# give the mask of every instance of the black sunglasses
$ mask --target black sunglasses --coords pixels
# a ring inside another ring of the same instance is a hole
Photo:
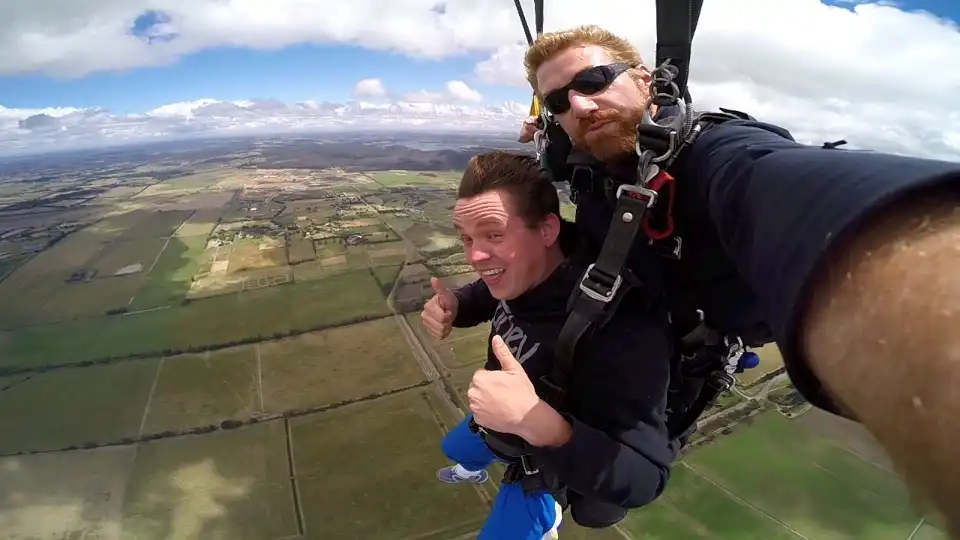
[[[545,95],[543,101],[544,107],[550,112],[555,115],[563,114],[570,109],[569,91],[573,90],[584,95],[594,95],[608,87],[618,77],[633,66],[627,63],[615,63],[611,64],[591,67],[580,72],[565,86],[554,90]]]

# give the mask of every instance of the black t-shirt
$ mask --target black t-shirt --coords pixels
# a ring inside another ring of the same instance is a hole
[[[631,303],[644,301],[640,291],[625,294],[621,307],[604,326],[578,343],[568,393],[561,412],[573,426],[573,438],[562,447],[532,449],[568,487],[579,494],[624,507],[639,507],[655,499],[665,487],[676,449],[668,439],[665,421],[666,398],[672,349],[662,319],[654,319],[645,309],[630,309]],[[546,397],[546,389],[540,379],[552,368],[554,343],[567,317],[567,302],[584,269],[583,265],[568,261],[563,264],[542,283],[514,300],[496,302],[492,312],[490,338],[499,334],[524,368],[539,396]],[[489,303],[474,312],[475,303],[462,303],[454,326],[471,326],[490,316]],[[499,362],[488,344],[487,370],[500,370]],[[489,296],[489,291],[481,280],[471,285],[478,297]]]

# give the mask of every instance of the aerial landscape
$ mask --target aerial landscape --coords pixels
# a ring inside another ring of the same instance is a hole
[[[452,288],[476,279],[450,221],[459,176],[469,157],[489,147],[528,150],[506,139],[419,135],[396,140],[372,133],[350,139],[298,137],[218,139],[9,160],[0,167],[0,375],[0,526],[5,538],[162,539],[400,538],[437,540],[471,538],[479,528],[497,485],[447,486],[435,481],[434,470],[446,463],[438,441],[467,411],[464,395],[471,375],[485,360],[487,327],[458,329],[444,342],[433,341],[420,325],[419,310],[432,293],[429,277],[440,277]],[[675,468],[669,490],[655,505],[634,511],[618,527],[597,532],[565,524],[563,538],[824,538],[939,539],[936,525],[921,521],[897,475],[863,429],[810,408],[789,384],[774,345],[761,349],[761,367],[743,373],[735,392],[725,395],[702,419],[701,428]],[[561,185],[565,214],[572,208]]]
[[[452,220],[459,182],[472,156],[498,148],[533,155],[536,147],[517,138],[531,111],[532,88],[548,84],[525,61],[539,11],[545,33],[595,23],[634,45],[649,69],[664,50],[686,55],[694,112],[735,109],[787,130],[797,142],[821,148],[897,154],[960,162],[959,3],[945,0],[707,0],[692,21],[697,33],[691,48],[657,35],[672,26],[653,0],[577,3],[566,0],[469,2],[465,0],[276,0],[16,1],[0,2],[0,540],[473,540],[490,514],[505,468],[495,463],[486,482],[453,485],[438,481],[438,469],[451,465],[440,442],[471,411],[466,392],[488,356],[490,325],[454,329],[444,341],[432,338],[420,318],[436,277],[452,290],[478,279]],[[945,523],[911,490],[867,428],[812,406],[794,387],[775,343],[755,350],[761,360],[704,412],[659,498],[609,528],[586,529],[565,512],[558,538],[569,540],[947,540]],[[564,128],[576,141],[625,111],[640,71],[569,69],[549,53],[547,74],[564,72],[570,114]],[[709,233],[729,234],[758,250],[749,226],[722,231],[716,215]],[[555,182],[565,219],[577,218],[569,183]],[[765,219],[804,201],[775,197],[761,202]],[[763,279],[787,271],[759,256]],[[705,196],[734,199],[740,192],[723,184]],[[820,241],[791,228],[786,241]],[[693,257],[713,277],[713,259]],[[779,307],[758,293],[760,310]],[[631,123],[625,149],[636,147]],[[898,73],[922,73],[923,84]]]

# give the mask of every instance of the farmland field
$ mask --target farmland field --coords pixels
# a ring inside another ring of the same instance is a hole
[[[367,270],[329,276],[321,280],[301,282],[197,300],[184,305],[120,316],[77,320],[4,332],[0,332],[0,355],[3,359],[3,367],[75,363],[107,357],[158,353],[166,350],[182,351],[190,348],[233,343],[245,339],[262,338],[293,330],[306,330],[335,325],[361,317],[375,317],[387,315],[388,311],[378,284]]]
[[[163,359],[143,423],[142,433],[158,433],[169,430],[179,430],[219,423],[227,419],[247,419],[260,410],[259,373],[256,344],[194,354],[179,355]]]
[[[677,466],[664,498],[648,508],[632,512],[623,527],[637,540],[677,538],[707,539],[712,538],[786,539],[799,537],[828,540],[862,539],[901,540],[908,537],[919,521],[919,515],[912,509],[904,486],[898,477],[865,461],[829,440],[811,436],[794,420],[787,420],[774,411],[758,416],[752,425],[740,428],[715,442],[695,450]]]
[[[79,451],[0,458],[0,531],[9,539],[32,539],[119,538],[121,516],[127,480],[136,450],[134,445],[88,451]]]
[[[400,152],[397,145],[422,135],[378,133],[369,146],[355,133],[345,142],[322,140],[305,132],[291,138],[194,139],[189,144],[112,150],[101,158],[94,149],[52,160],[23,161],[0,172],[0,206],[0,237],[0,537],[12,540],[468,540],[477,536],[504,468],[494,464],[487,484],[450,486],[436,481],[435,470],[448,464],[440,439],[468,410],[465,393],[487,356],[489,323],[457,329],[442,343],[432,340],[421,326],[419,305],[433,294],[429,278],[437,275],[451,290],[475,280],[450,217],[460,172],[399,170],[414,163],[445,168],[470,155],[450,149],[450,134],[437,141],[443,153]],[[862,427],[785,399],[780,405],[800,414],[788,420],[770,403],[792,391],[786,378],[722,397],[707,413],[715,417],[677,464],[664,495],[614,528],[593,531],[575,525],[569,512],[559,535],[564,540],[744,539],[749,540],[945,540],[935,518],[922,522],[888,460]],[[760,349],[761,366],[738,376],[741,387],[783,366],[775,345]],[[741,404],[740,413],[716,414]],[[742,420],[742,410],[760,413]]]
[[[13,376],[0,379],[0,452],[57,449],[89,442],[101,442],[139,435],[145,409],[158,368],[158,359],[112,365],[63,370],[29,376]]]
[[[311,538],[385,540],[416,538],[427,540],[445,540],[478,529],[487,509],[472,486],[449,486],[435,481],[434,470],[447,462],[439,446],[443,432],[427,392],[416,390],[291,421],[294,455],[308,534]],[[375,463],[379,472],[373,475],[366,473]]]
[[[204,436],[162,440],[139,445],[127,488],[123,507],[124,517],[122,524],[125,537],[146,539],[193,538],[216,540],[257,540],[296,536],[298,532],[286,448],[284,421],[272,421],[230,431],[217,432]]]
[[[446,173],[425,173],[413,171],[380,171],[367,173],[367,174],[384,187],[419,186],[454,187],[459,182],[460,172]]]
[[[293,409],[315,407],[352,399],[409,385],[423,380],[423,375],[392,317],[380,319],[266,343],[259,344],[259,356],[262,374],[263,406],[266,411],[277,412]]]

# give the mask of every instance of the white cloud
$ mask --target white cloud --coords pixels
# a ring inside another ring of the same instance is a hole
[[[228,135],[250,133],[270,133],[340,129],[383,129],[398,130],[420,128],[515,133],[528,108],[524,103],[508,102],[498,105],[471,104],[465,105],[441,102],[410,101],[378,102],[351,101],[346,103],[307,102],[285,103],[265,100],[223,101],[205,98],[192,101],[168,104],[142,114],[117,115],[100,109],[38,110],[0,108],[0,155],[121,143],[147,138],[158,139],[210,134]]]
[[[462,81],[455,80],[453,81],[448,81],[445,86],[445,91],[433,91],[421,90],[404,94],[401,99],[404,101],[416,103],[481,103],[484,97],[477,91]]]
[[[705,2],[694,46],[691,90],[700,108],[721,106],[743,109],[759,118],[786,126],[801,140],[815,142],[844,138],[857,147],[960,159],[960,32],[955,24],[921,12],[908,12],[886,3],[861,3],[842,8],[811,0],[719,0]],[[522,69],[523,36],[512,1],[474,2],[463,0],[352,0],[346,3],[317,0],[7,0],[0,3],[0,75],[35,72],[61,77],[79,76],[92,72],[167,64],[193,52],[223,45],[273,49],[296,43],[341,43],[435,59],[470,51],[488,56],[474,68],[476,80],[452,81],[443,90],[428,89],[391,100],[407,103],[382,118],[410,115],[417,122],[427,122],[423,107],[464,103],[466,110],[485,110],[472,87],[479,83],[515,85],[519,93],[527,90]],[[545,3],[547,31],[595,22],[633,41],[648,60],[653,58],[655,39],[654,0],[592,0],[588,9],[573,0],[553,0]],[[30,122],[39,126],[60,126],[60,133],[96,122],[112,130],[149,131],[163,122],[181,122],[176,129],[191,130],[211,119],[194,117],[159,114],[124,117],[84,111],[45,113],[57,120]],[[230,111],[249,124],[268,122],[266,113],[233,103],[203,113],[225,119]],[[153,44],[128,32],[135,18],[149,8],[163,13],[156,25],[145,30]],[[0,138],[25,142],[32,134],[10,124],[8,110],[0,109]],[[296,123],[290,115],[301,114],[307,123],[317,122],[315,110],[289,104],[273,117]],[[444,121],[451,116],[439,115],[433,120]],[[530,2],[524,2],[532,19]]]
[[[453,81],[449,81],[446,85],[447,93],[453,98],[458,101],[469,102],[474,102],[478,103],[483,101],[483,96],[477,91],[472,88],[462,81],[455,80]]]
[[[387,96],[387,91],[380,80],[375,78],[369,78],[358,81],[353,88],[353,95],[359,99],[379,99]]]

